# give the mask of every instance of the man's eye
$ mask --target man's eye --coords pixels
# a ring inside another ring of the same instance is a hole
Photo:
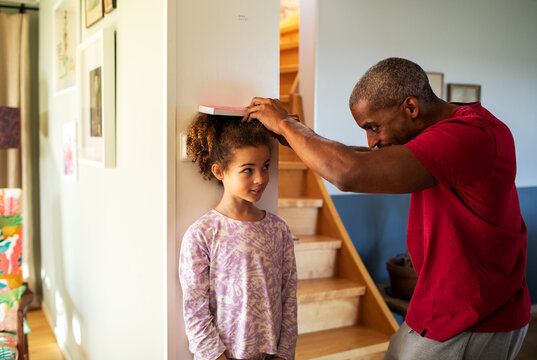
[[[270,166],[270,164],[266,164],[263,168],[266,170],[268,170]]]

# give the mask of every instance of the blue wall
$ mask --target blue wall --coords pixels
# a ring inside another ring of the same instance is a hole
[[[406,252],[406,232],[410,195],[376,195],[356,194],[346,195],[333,195],[332,198],[343,222],[356,248],[375,283],[381,283],[389,281],[385,265],[387,259],[396,255]],[[537,303],[537,187],[518,188],[522,214],[528,227],[528,249],[526,275],[533,304]]]

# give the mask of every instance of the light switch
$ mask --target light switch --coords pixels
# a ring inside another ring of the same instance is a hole
[[[180,161],[189,161],[189,159],[187,153],[186,145],[187,141],[187,134],[185,133],[180,133],[179,136],[179,157]]]

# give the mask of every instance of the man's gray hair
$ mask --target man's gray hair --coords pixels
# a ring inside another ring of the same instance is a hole
[[[409,96],[413,96],[426,103],[433,103],[439,100],[432,90],[426,74],[422,68],[414,62],[400,58],[388,58],[379,62],[370,68],[362,77],[355,86],[350,96],[349,105],[351,107],[360,101],[364,100],[368,102],[371,111],[374,111],[399,105]]]

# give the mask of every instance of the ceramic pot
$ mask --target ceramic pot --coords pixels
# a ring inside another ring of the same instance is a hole
[[[395,257],[387,260],[386,264],[390,279],[391,289],[393,296],[409,300],[411,298],[417,283],[418,277],[413,267],[403,266],[404,262],[404,257]]]

